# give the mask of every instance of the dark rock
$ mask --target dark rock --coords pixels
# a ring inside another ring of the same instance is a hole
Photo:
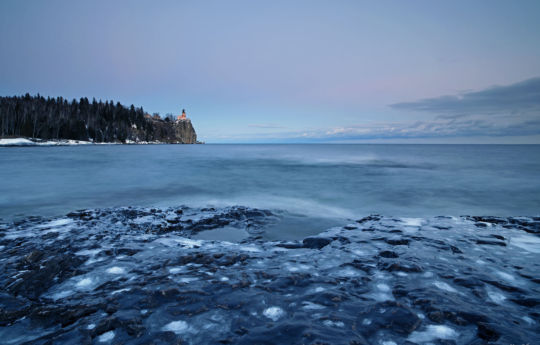
[[[518,292],[522,293],[525,292],[521,289],[520,288],[505,284],[502,283],[498,281],[490,280],[484,279],[486,280],[481,280],[484,282],[497,287],[500,289],[510,292]]]
[[[476,222],[481,222],[493,224],[505,224],[507,221],[505,219],[497,217],[478,216],[469,217]]]
[[[92,314],[96,312],[98,308],[84,305],[69,307],[69,309],[63,311],[59,316],[61,323],[62,327],[65,327],[74,323],[80,319],[84,317]]]
[[[117,255],[123,255],[132,256],[140,251],[141,250],[130,248],[120,248],[116,250]]]
[[[504,242],[488,240],[478,239],[476,241],[477,244],[486,245],[491,245],[506,246],[506,243]]]
[[[389,238],[391,239],[385,239],[385,242],[391,245],[407,245],[411,242],[409,241],[411,240],[402,238],[397,239],[393,239]]]
[[[20,275],[17,280],[8,286],[7,290],[17,296],[23,296],[32,299],[36,299],[52,285],[60,282],[74,274],[77,267],[83,263],[82,259],[74,255],[68,254],[59,254],[55,256],[52,252],[44,255],[51,255],[52,253],[53,257],[46,261],[42,261],[40,265],[28,270]]]
[[[93,214],[91,211],[87,210],[80,210],[78,211],[72,212],[67,214],[66,216],[70,218],[80,219],[86,221],[93,219]]]
[[[480,287],[484,285],[481,281],[473,277],[469,277],[465,278],[455,278],[453,281],[455,284],[469,288],[471,288]]]
[[[407,265],[399,263],[388,263],[382,265],[381,269],[384,270],[392,272],[397,271],[407,272],[411,272],[416,273],[424,271],[421,267],[415,264],[407,264]]]
[[[356,222],[361,224],[370,221],[378,221],[382,218],[380,216],[376,215],[372,215],[365,217],[358,220]]]
[[[317,237],[308,237],[303,240],[303,246],[306,248],[317,249],[321,249],[332,242],[332,240],[327,238]]]
[[[437,323],[442,323],[444,320],[444,313],[441,311],[439,310],[428,313],[427,315],[430,320]]]
[[[392,290],[392,295],[397,298],[404,297],[408,295],[408,290],[404,288],[396,288]]]
[[[509,299],[513,302],[519,305],[527,307],[535,307],[539,305],[540,303],[540,299],[536,298],[528,298],[525,297],[521,298],[515,298]]]
[[[477,335],[482,339],[489,341],[495,341],[500,338],[500,333],[499,333],[495,330],[496,326],[487,323],[481,322],[480,321],[477,325],[478,329],[477,331]]]
[[[365,261],[356,259],[351,262],[340,265],[343,266],[350,266],[363,271],[369,274],[370,274],[373,268],[372,266],[366,264]]]
[[[308,333],[306,333],[307,325],[290,322],[291,323],[280,324],[275,327],[273,327],[266,329],[256,329],[258,330],[251,329],[250,333],[246,334],[239,340],[234,343],[242,345],[250,345],[255,344],[262,345],[285,344],[299,344],[312,343],[312,341],[307,342],[302,340],[304,338],[310,338]]]
[[[457,247],[450,245],[450,248],[454,254],[463,254],[463,252]]]
[[[304,248],[304,245],[300,243],[296,242],[298,243],[279,243],[275,245],[278,247],[280,247],[288,249],[295,249]]]
[[[433,228],[435,228],[441,230],[447,230],[451,229],[451,227],[443,226],[434,225]]]
[[[334,241],[338,241],[343,244],[348,244],[352,242],[347,238],[342,236],[334,236],[336,237],[332,237],[333,242]]]
[[[29,264],[33,264],[35,263],[42,258],[44,254],[42,251],[38,250],[34,250],[24,258],[24,261]]]
[[[398,258],[399,256],[395,252],[391,251],[382,251],[378,254],[380,257],[389,258]]]
[[[409,308],[397,302],[385,302],[381,303],[378,303],[368,308],[368,310],[360,314],[358,319],[358,323],[361,324],[363,319],[367,318],[372,320],[372,324],[363,327],[360,332],[367,336],[369,336],[377,332],[381,329],[387,329],[402,335],[406,335],[418,328],[421,323],[421,319]]]
[[[6,326],[11,323],[27,314],[30,307],[30,303],[23,298],[18,298],[8,295],[10,294],[0,292],[0,327]]]
[[[464,311],[460,311],[456,313],[459,317],[471,323],[478,324],[476,323],[482,322],[486,322],[489,320],[486,316],[479,314],[471,312]]]

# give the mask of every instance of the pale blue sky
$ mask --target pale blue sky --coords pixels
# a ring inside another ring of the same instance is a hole
[[[540,77],[540,1],[255,1],[35,1],[3,0],[0,4],[0,95],[31,94],[51,96],[102,98],[143,107],[150,112],[177,113],[185,107],[201,139],[210,142],[480,142],[540,143],[540,81],[535,77]],[[444,110],[440,108],[441,100],[474,98],[479,95],[492,95],[494,107],[475,107],[469,102],[446,102]],[[522,101],[523,84],[528,91],[528,104]],[[449,116],[458,111],[463,116]]]

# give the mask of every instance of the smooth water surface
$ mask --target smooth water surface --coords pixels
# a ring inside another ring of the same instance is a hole
[[[0,216],[6,220],[31,215],[61,215],[76,209],[116,206],[219,206],[236,205],[285,210],[299,215],[345,219],[375,213],[392,216],[477,215],[515,216],[540,214],[540,146],[534,145],[117,145],[67,147],[18,147],[0,148]]]

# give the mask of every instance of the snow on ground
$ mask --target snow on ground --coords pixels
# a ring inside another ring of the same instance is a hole
[[[124,144],[117,142],[96,142],[77,140],[66,139],[52,140],[45,140],[22,138],[4,138],[0,140],[0,147],[21,146],[65,146],[88,145],[111,145]],[[162,144],[166,144],[158,141],[142,141],[134,142],[136,141],[127,140],[125,144],[133,145],[134,144],[141,145]]]
[[[0,140],[0,146],[60,146],[83,145],[88,145],[93,143],[88,141],[68,140],[50,140],[46,141],[36,140],[32,140],[24,138],[5,138]]]

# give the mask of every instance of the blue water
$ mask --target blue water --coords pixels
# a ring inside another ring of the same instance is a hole
[[[284,210],[301,215],[345,219],[376,213],[389,216],[482,215],[514,216],[540,214],[540,146],[514,145],[161,145],[97,146],[65,147],[18,147],[0,148],[0,217],[7,219],[31,215],[61,215],[76,209],[118,206],[218,206],[237,205]]]

